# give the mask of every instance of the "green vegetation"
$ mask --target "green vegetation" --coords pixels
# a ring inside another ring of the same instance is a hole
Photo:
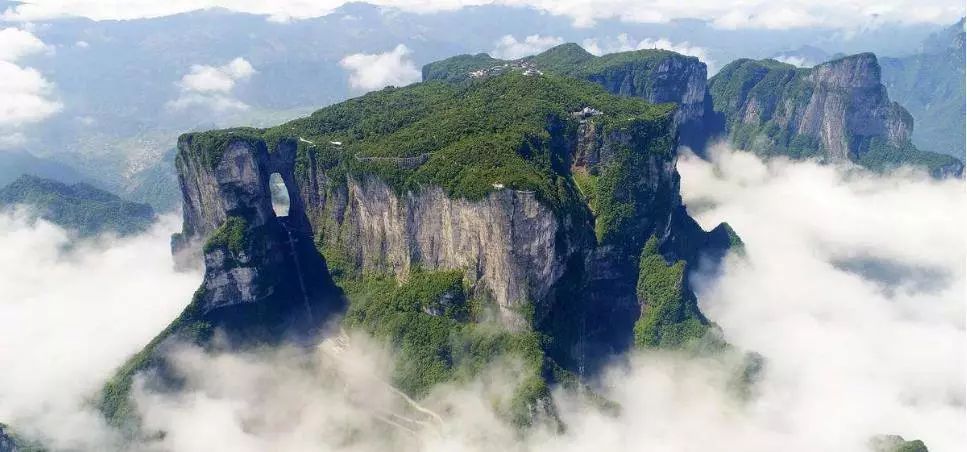
[[[588,197],[594,200],[593,210],[595,215],[595,233],[599,242],[605,244],[632,244],[636,252],[647,233],[648,225],[646,211],[667,211],[675,206],[666,205],[672,198],[662,191],[667,189],[659,186],[657,194],[643,175],[648,174],[648,168],[654,154],[666,152],[674,147],[674,137],[668,124],[654,123],[639,123],[631,135],[632,139],[628,143],[613,150],[615,154],[612,160],[602,169],[593,186],[593,191]],[[648,140],[640,140],[633,137],[648,137]]]
[[[858,162],[862,165],[875,171],[886,171],[894,169],[902,165],[922,166],[935,173],[946,167],[959,167],[962,163],[956,158],[948,155],[918,150],[911,142],[900,148],[890,145],[880,138],[871,139],[865,151],[861,153]]]
[[[573,43],[565,43],[551,48],[539,54],[523,59],[534,64],[542,71],[548,71],[563,75],[569,75],[583,67],[587,62],[599,59],[578,45]]]
[[[912,140],[918,148],[954,156],[963,159],[965,155],[965,136],[967,112],[967,90],[965,86],[965,43],[964,19],[934,36],[924,43],[918,53],[900,58],[881,58],[882,76],[891,98],[907,109],[917,121]]]
[[[660,49],[646,49],[595,56],[576,44],[566,43],[547,50],[539,54],[512,61],[495,59],[486,54],[462,55],[428,64],[423,68],[423,81],[442,80],[452,82],[469,81],[471,72],[503,65],[511,71],[522,71],[533,67],[547,74],[553,74],[591,81],[603,86],[614,94],[628,95],[653,99],[664,88],[670,88],[674,92],[681,88],[680,80],[660,80],[652,75],[655,70],[670,59],[691,60],[697,63],[699,59]]]
[[[471,304],[488,304],[483,300],[468,298],[460,271],[433,271],[413,270],[406,282],[398,283],[390,277],[366,276],[342,282],[351,304],[345,320],[349,327],[358,328],[390,343],[399,352],[392,383],[414,397],[424,396],[436,384],[449,381],[467,381],[478,375],[483,368],[501,358],[509,358],[521,365],[521,381],[510,401],[497,407],[517,425],[529,425],[534,419],[541,401],[549,398],[549,389],[544,375],[551,364],[545,359],[539,335],[534,332],[512,332],[476,317],[481,308],[471,308]]]
[[[722,117],[730,139],[736,147],[766,156],[781,155],[796,159],[816,158],[823,160],[828,158],[820,140],[816,137],[800,134],[787,122],[792,107],[800,115],[809,103],[814,89],[807,77],[816,69],[799,68],[772,60],[758,60],[740,59],[729,64],[708,82],[715,112]],[[898,146],[888,143],[884,137],[853,137],[850,141],[850,159],[877,172],[905,165],[923,166],[935,174],[960,166],[960,162],[952,157],[918,150],[911,142]],[[909,125],[914,121],[904,108],[893,102],[889,106],[902,122]],[[754,118],[745,110],[751,104],[749,111],[754,113]]]
[[[583,168],[579,168],[571,173],[575,183],[586,203],[593,215],[597,216],[598,209],[597,204],[598,176],[592,174]]]
[[[239,216],[229,216],[223,224],[213,232],[203,247],[204,252],[209,252],[218,247],[226,247],[232,254],[237,256],[249,247],[250,235],[246,234],[247,224],[246,220]]]
[[[658,249],[658,241],[653,235],[646,243],[641,253],[639,278],[637,286],[637,295],[643,306],[640,319],[635,323],[634,331],[635,343],[638,347],[657,348],[679,348],[692,345],[706,338],[709,329],[713,327],[699,310],[693,293],[685,287],[685,275],[686,263],[682,260],[669,265],[665,261]]]
[[[125,235],[144,231],[157,219],[154,212],[149,205],[125,201],[115,195],[83,183],[68,185],[55,181],[28,175],[24,175],[0,190],[0,207],[22,204],[32,209],[39,217],[66,228],[75,230],[82,236],[91,236],[107,232]]]
[[[481,53],[474,55],[467,54],[455,56],[441,61],[428,64],[422,68],[422,80],[447,80],[452,81],[461,80],[465,80],[469,78],[469,73],[478,70],[492,67],[504,63],[504,61],[490,57],[487,53]]]
[[[112,378],[102,387],[98,408],[112,425],[131,431],[135,430],[139,419],[129,397],[135,376],[139,371],[158,368],[164,360],[160,349],[162,344],[174,338],[190,343],[202,343],[208,340],[213,332],[212,325],[201,318],[201,300],[204,294],[204,287],[197,289],[191,302],[181,314],[139,352],[130,358],[117,370]]]
[[[871,439],[870,444],[870,449],[874,452],[930,452],[922,440],[912,440],[908,441],[898,435],[880,435]]]
[[[322,109],[309,116],[269,129],[235,129],[189,134],[182,138],[191,153],[200,153],[202,161],[214,166],[230,144],[240,141],[253,146],[265,146],[270,153],[283,142],[297,143],[297,171],[304,177],[311,161],[327,169],[327,176],[337,179],[343,175],[375,175],[401,192],[427,186],[440,186],[452,197],[479,199],[495,190],[494,184],[498,183],[509,189],[534,191],[537,197],[558,211],[574,201],[574,190],[568,172],[568,155],[563,143],[555,142],[550,129],[576,130],[577,122],[570,113],[589,105],[605,113],[594,120],[607,132],[628,131],[643,143],[654,137],[641,133],[660,133],[665,137],[674,105],[650,105],[640,100],[615,97],[593,84],[563,77],[545,76],[528,76],[512,73],[460,85],[431,82],[400,88],[389,88]],[[664,142],[648,147],[658,152],[671,152],[671,146]]]

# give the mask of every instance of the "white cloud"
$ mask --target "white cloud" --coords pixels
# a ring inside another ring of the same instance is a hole
[[[495,44],[495,48],[491,50],[490,55],[496,58],[507,59],[516,59],[539,53],[554,46],[565,43],[562,37],[550,36],[543,36],[535,34],[527,36],[519,42],[513,35],[506,35],[500,38]]]
[[[53,85],[43,77],[41,73],[35,69],[19,65],[18,60],[29,55],[49,51],[48,47],[39,39],[30,32],[17,28],[0,28],[0,80],[4,80],[0,85],[0,117],[0,135],[15,135],[19,133],[15,129],[24,124],[39,121],[61,110],[63,105],[52,98],[53,92]]]
[[[386,363],[354,347],[343,351],[361,373],[359,377],[333,378],[345,366],[319,357],[281,360],[277,356],[187,354],[178,359],[194,390],[176,396],[142,393],[138,403],[155,426],[176,431],[167,444],[175,450],[252,450],[313,448],[327,450],[520,450],[548,452],[668,450],[705,452],[711,444],[728,444],[730,449],[754,452],[835,450],[866,451],[870,436],[887,433],[922,439],[935,451],[963,451],[967,434],[964,409],[965,339],[964,335],[965,243],[962,232],[967,224],[963,186],[957,181],[935,181],[914,172],[880,176],[809,163],[763,162],[749,154],[718,150],[713,164],[689,157],[680,162],[686,202],[704,207],[696,213],[706,226],[728,219],[745,240],[747,256],[728,259],[722,276],[700,290],[702,308],[721,325],[732,344],[762,353],[767,364],[752,397],[744,403],[728,389],[734,362],[649,353],[633,356],[627,366],[615,366],[600,383],[601,394],[621,404],[620,415],[598,411],[576,394],[558,391],[554,397],[567,430],[563,435],[539,426],[520,437],[494,414],[494,394],[508,389],[515,373],[504,368],[467,385],[442,387],[418,403],[441,416],[440,424],[393,401],[393,393],[372,376],[387,377]],[[872,274],[858,274],[846,260],[877,260],[911,267],[913,278],[880,280]],[[219,431],[227,432],[223,443],[207,443],[197,429],[216,419]],[[342,444],[336,430],[368,432]],[[380,414],[412,430],[406,431],[379,422]],[[419,422],[400,420],[398,413]]]
[[[78,41],[76,41],[74,45],[79,48],[87,48],[91,45],[86,41],[80,40]]]
[[[800,56],[791,56],[780,56],[773,58],[776,60],[784,63],[793,65],[799,67],[804,67],[811,66],[815,65],[804,57]]]
[[[185,91],[208,92],[218,92],[227,93],[233,89],[237,81],[249,78],[255,71],[251,64],[243,58],[239,57],[224,65],[217,67],[206,65],[194,65],[190,67],[190,72],[182,77],[180,85]]]
[[[0,97],[3,101],[0,105],[0,126],[14,127],[27,123],[39,121],[61,110],[62,104],[50,98],[54,86],[49,82],[35,69],[27,67],[22,67],[10,62],[0,61],[0,80],[5,80],[0,86]]]
[[[675,19],[692,18],[706,20],[721,28],[771,28],[775,29],[818,26],[846,29],[889,23],[914,24],[920,23],[947,24],[954,18],[962,16],[965,10],[963,2],[955,0],[895,0],[888,2],[873,0],[854,0],[847,2],[835,0],[787,0],[780,2],[768,0],[693,0],[685,2],[644,2],[637,0],[610,0],[606,2],[583,0],[370,0],[374,4],[423,13],[458,9],[462,7],[494,4],[529,7],[548,13],[572,18],[576,26],[589,26],[600,20],[617,19],[629,22],[651,23],[666,22]],[[236,11],[264,15],[277,22],[323,16],[347,2],[343,0],[309,1],[305,0],[284,0],[269,2],[241,0],[24,0],[19,4],[8,8],[1,17],[16,21],[35,21],[64,16],[78,16],[101,20],[131,19],[163,16],[205,8],[220,7]]]
[[[661,49],[673,51],[684,55],[695,56],[708,65],[710,74],[715,72],[713,69],[714,63],[709,57],[707,48],[694,46],[687,42],[673,42],[665,38],[635,40],[626,34],[622,33],[615,37],[607,38],[590,38],[583,41],[582,46],[591,53],[596,55],[646,49]]]
[[[124,238],[105,237],[66,248],[70,235],[62,229],[44,221],[30,222],[23,212],[0,211],[0,326],[0,419],[27,433],[41,431],[52,438],[58,449],[97,450],[92,444],[100,444],[112,437],[99,418],[84,407],[114,369],[146,343],[172,320],[187,303],[200,280],[199,274],[173,272],[168,238],[179,222],[174,216],[166,217],[149,231],[139,236]]]
[[[0,150],[9,149],[20,146],[26,143],[26,136],[21,132],[15,132],[4,135],[0,134]]]
[[[965,317],[967,200],[960,180],[936,181],[913,171],[877,176],[857,170],[777,159],[766,164],[750,154],[716,148],[709,163],[689,156],[681,159],[683,195],[691,211],[706,227],[728,219],[746,243],[746,256],[729,256],[720,278],[704,280],[698,295],[704,311],[721,326],[731,344],[763,354],[767,365],[748,399],[742,401],[729,388],[735,358],[699,359],[660,353],[636,354],[608,371],[596,387],[601,395],[621,404],[620,412],[602,411],[579,395],[559,390],[554,394],[558,413],[568,428],[562,433],[541,424],[522,433],[501,420],[496,410],[521,375],[510,362],[494,367],[473,381],[440,387],[411,404],[386,383],[392,376],[386,350],[355,334],[345,343],[331,338],[309,353],[294,347],[243,353],[208,352],[189,347],[173,351],[171,369],[187,379],[183,392],[155,392],[139,384],[134,391],[136,405],[147,426],[166,431],[152,450],[201,451],[320,450],[366,452],[382,450],[579,452],[589,450],[630,451],[648,450],[707,451],[710,444],[751,452],[866,451],[869,436],[888,433],[923,439],[932,451],[959,451],[967,449],[965,413]],[[86,259],[53,258],[60,231],[0,233],[6,252],[0,256],[0,281],[21,299],[44,287],[60,304],[37,304],[32,312],[0,316],[0,331],[37,331],[14,343],[18,362],[13,376],[0,374],[0,390],[27,388],[14,397],[0,391],[0,409],[11,399],[30,409],[43,405],[27,401],[57,399],[107,371],[105,363],[143,343],[180,305],[173,300],[144,301],[143,296],[173,297],[177,283],[154,287],[168,271],[163,237],[156,237],[151,253],[138,253],[137,266],[116,256],[113,248]],[[52,431],[64,435],[90,425],[76,422]],[[131,337],[105,338],[119,327],[131,328]],[[79,354],[77,348],[104,342],[111,353],[98,346]],[[65,356],[66,362],[50,362],[49,356]],[[53,392],[41,389],[64,380]],[[116,317],[132,323],[119,326]]]
[[[47,46],[38,38],[30,32],[17,28],[5,28],[0,30],[0,61],[14,62],[24,56],[39,53],[48,50]]]
[[[766,164],[750,154],[715,149],[711,164],[692,157],[680,160],[683,193],[694,214],[706,226],[726,219],[746,242],[748,260],[731,260],[722,279],[700,293],[703,310],[722,326],[731,342],[766,355],[769,375],[761,388],[761,399],[754,407],[759,415],[773,417],[772,424],[794,429],[789,446],[815,444],[812,450],[847,450],[842,446],[876,433],[895,433],[922,438],[931,450],[965,450],[965,419],[965,273],[967,212],[962,180],[936,181],[912,171],[878,177],[862,171],[777,159]],[[784,447],[788,450],[809,450],[805,447]]]
[[[238,57],[223,66],[197,65],[192,65],[188,73],[184,75],[178,83],[181,93],[178,98],[167,103],[168,108],[175,110],[181,110],[194,107],[205,108],[217,111],[240,110],[247,109],[248,105],[235,98],[232,93],[237,83],[248,79],[256,72],[253,66],[244,58]]]
[[[375,54],[369,54],[359,53],[346,56],[340,61],[340,65],[350,72],[349,83],[355,90],[374,90],[389,86],[404,86],[421,80],[421,74],[419,70],[411,60],[407,58],[410,51],[405,45],[399,44],[391,51]]]

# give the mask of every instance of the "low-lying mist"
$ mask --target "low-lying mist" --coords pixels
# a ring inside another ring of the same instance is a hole
[[[200,273],[179,273],[172,270],[169,236],[181,226],[176,216],[165,216],[145,234],[122,238],[107,236],[77,241],[64,229],[42,220],[35,221],[23,210],[0,211],[0,370],[0,422],[14,425],[23,434],[32,436],[42,433],[49,436],[51,446],[87,449],[103,443],[107,434],[98,418],[85,408],[86,401],[127,357],[136,352],[171,321],[189,301],[201,278]]]
[[[967,221],[963,181],[937,181],[909,170],[880,176],[859,170],[782,160],[762,161],[752,155],[718,147],[708,162],[687,155],[679,161],[684,197],[691,213],[707,228],[727,220],[746,243],[743,253],[729,255],[718,277],[695,275],[701,307],[738,349],[761,353],[767,365],[748,397],[738,398],[730,388],[734,376],[727,360],[687,357],[672,353],[642,352],[607,370],[594,385],[602,396],[620,404],[619,410],[598,408],[584,395],[557,389],[553,397],[564,431],[545,423],[520,432],[496,413],[520,375],[512,361],[494,366],[470,382],[440,386],[424,399],[411,400],[391,387],[392,350],[354,331],[328,338],[312,351],[284,347],[239,353],[208,352],[189,346],[176,348],[171,355],[174,370],[186,379],[178,393],[156,392],[137,382],[132,397],[146,429],[166,431],[164,436],[131,449],[170,451],[490,451],[777,451],[867,451],[870,436],[890,433],[924,440],[933,452],[967,450],[965,407],[965,228]],[[98,450],[116,439],[83,403],[116,366],[158,332],[187,303],[200,275],[172,273],[167,236],[174,226],[170,221],[137,238],[99,241],[66,253],[57,251],[64,232],[45,223],[31,225],[8,215],[0,217],[0,281],[4,297],[0,306],[0,366],[14,371],[0,375],[0,419],[28,432],[45,431],[50,443]]]

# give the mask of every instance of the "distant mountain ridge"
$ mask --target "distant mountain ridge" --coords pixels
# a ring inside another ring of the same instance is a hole
[[[676,103],[675,124],[678,129],[680,143],[702,154],[709,139],[724,136],[737,147],[764,155],[782,155],[794,158],[816,158],[826,161],[850,161],[874,170],[886,170],[904,165],[922,166],[938,177],[963,175],[963,163],[958,159],[937,153],[921,151],[911,141],[915,121],[908,111],[889,97],[881,79],[881,68],[875,55],[868,53],[840,57],[810,68],[801,68],[774,60],[739,59],[727,65],[705,83],[706,66],[696,58],[665,50],[650,49],[594,56],[575,44],[562,44],[539,54],[515,60],[499,60],[485,54],[461,55],[425,65],[422,72],[424,80],[441,80],[456,83],[512,72],[527,74],[552,73],[594,82],[613,94],[646,99],[651,103]]]
[[[959,22],[925,40],[918,53],[900,58],[880,58],[883,80],[892,98],[909,110],[917,125],[911,139],[918,148],[950,155],[963,159],[967,153],[965,146],[965,131],[967,127],[967,86],[965,82],[967,59],[965,52],[965,21],[963,17]]]
[[[90,236],[108,232],[126,235],[144,231],[155,221],[156,216],[152,208],[146,204],[128,202],[111,193],[99,189],[85,183],[66,184],[56,181],[29,175],[23,175],[0,190],[0,207],[11,207],[17,205],[24,205],[28,207],[41,218],[69,229],[77,231],[81,236]]]
[[[914,125],[913,117],[898,103],[890,99],[881,80],[881,70],[875,54],[865,53],[840,58],[808,68],[800,68],[773,60],[757,60],[741,59],[727,65],[709,81],[709,91],[713,101],[716,118],[720,123],[715,125],[735,146],[764,155],[783,155],[794,158],[816,158],[826,161],[851,161],[875,170],[885,170],[906,164],[923,166],[936,176],[963,175],[963,163],[954,157],[918,150],[910,140]]]

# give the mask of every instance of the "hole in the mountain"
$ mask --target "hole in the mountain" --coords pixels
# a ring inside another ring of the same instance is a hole
[[[273,209],[277,217],[284,217],[289,215],[290,204],[290,200],[287,188],[284,181],[279,173],[274,173],[270,175],[269,184]]]

